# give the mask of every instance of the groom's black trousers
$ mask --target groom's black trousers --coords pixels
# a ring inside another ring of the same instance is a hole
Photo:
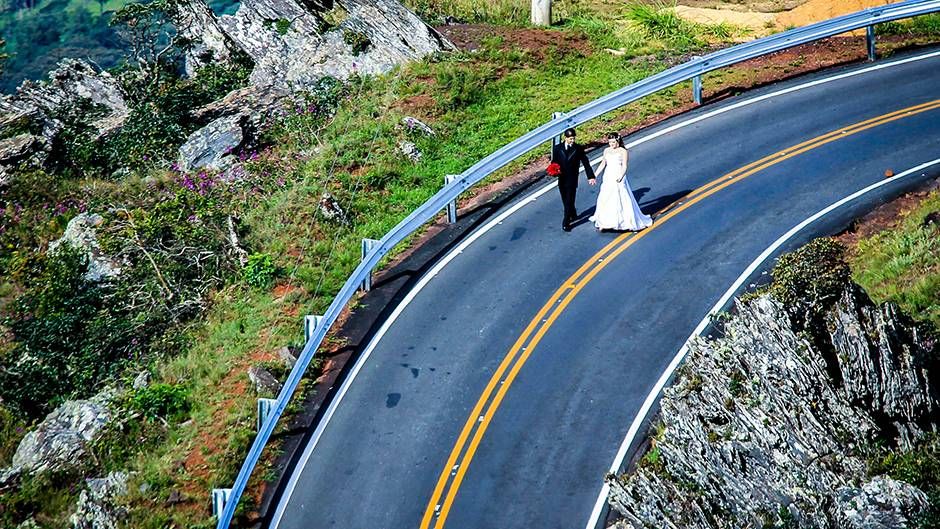
[[[577,188],[576,186],[565,185],[559,180],[559,189],[564,209],[563,227],[570,226],[576,219],[577,215],[575,203]]]

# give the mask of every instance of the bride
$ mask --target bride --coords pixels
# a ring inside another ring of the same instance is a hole
[[[632,191],[625,177],[628,163],[628,153],[618,133],[610,133],[606,136],[609,147],[605,149],[602,161],[598,167],[597,174],[603,173],[602,181],[598,196],[595,213],[590,219],[598,230],[620,230],[639,231],[652,225],[652,219],[641,211],[635,199]]]

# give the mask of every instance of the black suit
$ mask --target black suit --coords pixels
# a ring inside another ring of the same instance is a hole
[[[575,143],[569,148],[562,143],[555,146],[552,153],[552,161],[559,164],[561,171],[558,177],[558,185],[564,208],[563,227],[568,229],[577,216],[575,205],[575,200],[579,177],[579,165],[583,165],[588,180],[595,178],[593,170],[582,146]]]

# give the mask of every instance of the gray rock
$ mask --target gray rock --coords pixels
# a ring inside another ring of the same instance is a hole
[[[120,521],[126,517],[127,512],[125,508],[116,503],[119,498],[127,494],[127,483],[129,475],[123,472],[113,472],[102,478],[90,479],[86,480],[87,489],[81,491],[75,510],[70,519],[73,529],[116,529]]]
[[[30,103],[45,112],[53,114],[84,101],[108,111],[109,115],[127,115],[128,108],[118,81],[107,72],[99,71],[86,61],[66,58],[60,61],[55,69],[49,72],[47,82],[26,81],[18,87],[16,98]]]
[[[41,138],[28,134],[21,134],[12,137],[0,140],[0,187],[8,185],[13,177],[14,168],[22,164],[37,166],[41,164],[41,156],[37,158],[37,153],[43,152],[42,142]]]
[[[640,465],[632,474],[608,479],[611,489],[608,501],[625,519],[624,527],[681,527],[685,528],[758,527],[781,521],[778,514],[783,505],[798,527],[908,527],[911,516],[925,506],[923,493],[910,485],[883,478],[868,479],[866,461],[857,453],[886,436],[901,450],[924,438],[921,425],[929,425],[939,402],[931,383],[933,343],[892,305],[875,306],[857,286],[849,285],[826,318],[827,335],[811,339],[796,330],[783,306],[765,295],[737,305],[737,314],[724,324],[725,336],[714,341],[694,340],[675,384],[664,391],[661,403],[664,430],[654,441],[657,463]],[[720,511],[720,522],[710,515]]]
[[[132,389],[142,389],[148,387],[150,384],[151,379],[151,375],[149,371],[141,371],[135,378],[132,384]]]
[[[29,518],[18,525],[17,525],[16,529],[38,529],[41,527],[37,523],[33,518]]]
[[[350,222],[348,215],[333,195],[326,191],[321,197],[318,206],[320,213],[328,220],[337,222],[344,225],[348,225]]]
[[[179,166],[181,170],[186,171],[203,168],[210,169],[225,169],[235,163],[235,158],[231,153],[242,146],[246,138],[244,127],[246,120],[245,115],[238,114],[219,118],[190,135],[184,145],[180,147]]]
[[[929,505],[927,495],[919,489],[906,483],[883,476],[877,476],[859,488],[842,488],[836,494],[835,519],[838,527],[864,529],[891,529],[909,526],[912,514],[923,511]]]
[[[72,468],[80,464],[85,458],[87,446],[112,419],[111,413],[106,406],[93,400],[76,400],[66,402],[47,416],[35,429],[27,433],[20,443],[13,457],[11,470],[19,472],[41,473]]]
[[[417,131],[429,137],[434,137],[436,134],[433,129],[419,119],[410,116],[402,118],[402,125],[406,130],[413,131]]]
[[[255,386],[257,392],[263,394],[276,394],[281,391],[282,384],[266,369],[259,365],[253,365],[248,370],[248,377]]]
[[[288,369],[292,369],[297,360],[297,358],[292,351],[291,347],[285,346],[278,350],[278,357],[285,365]]]
[[[186,28],[185,35],[197,44],[187,58],[187,63],[198,64],[213,60],[230,60],[235,49],[251,58],[254,64],[250,82],[257,86],[273,85],[295,91],[311,87],[319,79],[325,76],[347,79],[352,75],[385,73],[403,62],[418,59],[439,51],[453,49],[453,45],[396,0],[336,0],[331,2],[284,0],[242,0],[235,15],[213,16],[203,0],[185,0],[175,16],[177,26]]]
[[[193,118],[197,123],[206,124],[226,116],[242,115],[246,116],[248,128],[255,130],[262,129],[264,124],[276,116],[283,106],[291,100],[293,96],[289,91],[272,86],[254,86],[250,85],[231,92],[223,98],[208,104],[193,111]]]
[[[22,472],[20,469],[10,467],[1,469],[0,470],[0,492],[2,492],[18,485]]]
[[[422,157],[422,153],[416,146],[413,142],[407,141],[401,141],[398,145],[400,151],[410,160],[414,163],[418,163]]]
[[[49,244],[49,251],[54,252],[65,243],[82,251],[88,259],[88,269],[85,275],[86,280],[97,282],[116,277],[121,273],[121,265],[103,253],[97,240],[96,229],[103,224],[104,220],[100,215],[91,213],[80,213],[70,220],[63,235],[60,239],[53,241]]]
[[[107,72],[99,71],[85,60],[63,59],[48,75],[48,81],[26,81],[19,86],[15,94],[0,96],[0,138],[5,140],[28,132],[32,137],[28,145],[28,152],[20,151],[10,160],[0,160],[0,181],[9,176],[15,166],[26,161],[29,165],[39,167],[45,163],[63,127],[60,117],[65,114],[87,115],[88,111],[94,111],[94,118],[88,118],[88,124],[94,128],[96,138],[100,139],[119,130],[130,113],[122,90],[117,80]]]

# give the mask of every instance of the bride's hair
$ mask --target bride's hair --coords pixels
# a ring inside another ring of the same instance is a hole
[[[606,139],[611,140],[617,140],[618,144],[618,146],[623,148],[624,144],[622,138],[619,133],[614,132],[610,132],[606,134]]]

